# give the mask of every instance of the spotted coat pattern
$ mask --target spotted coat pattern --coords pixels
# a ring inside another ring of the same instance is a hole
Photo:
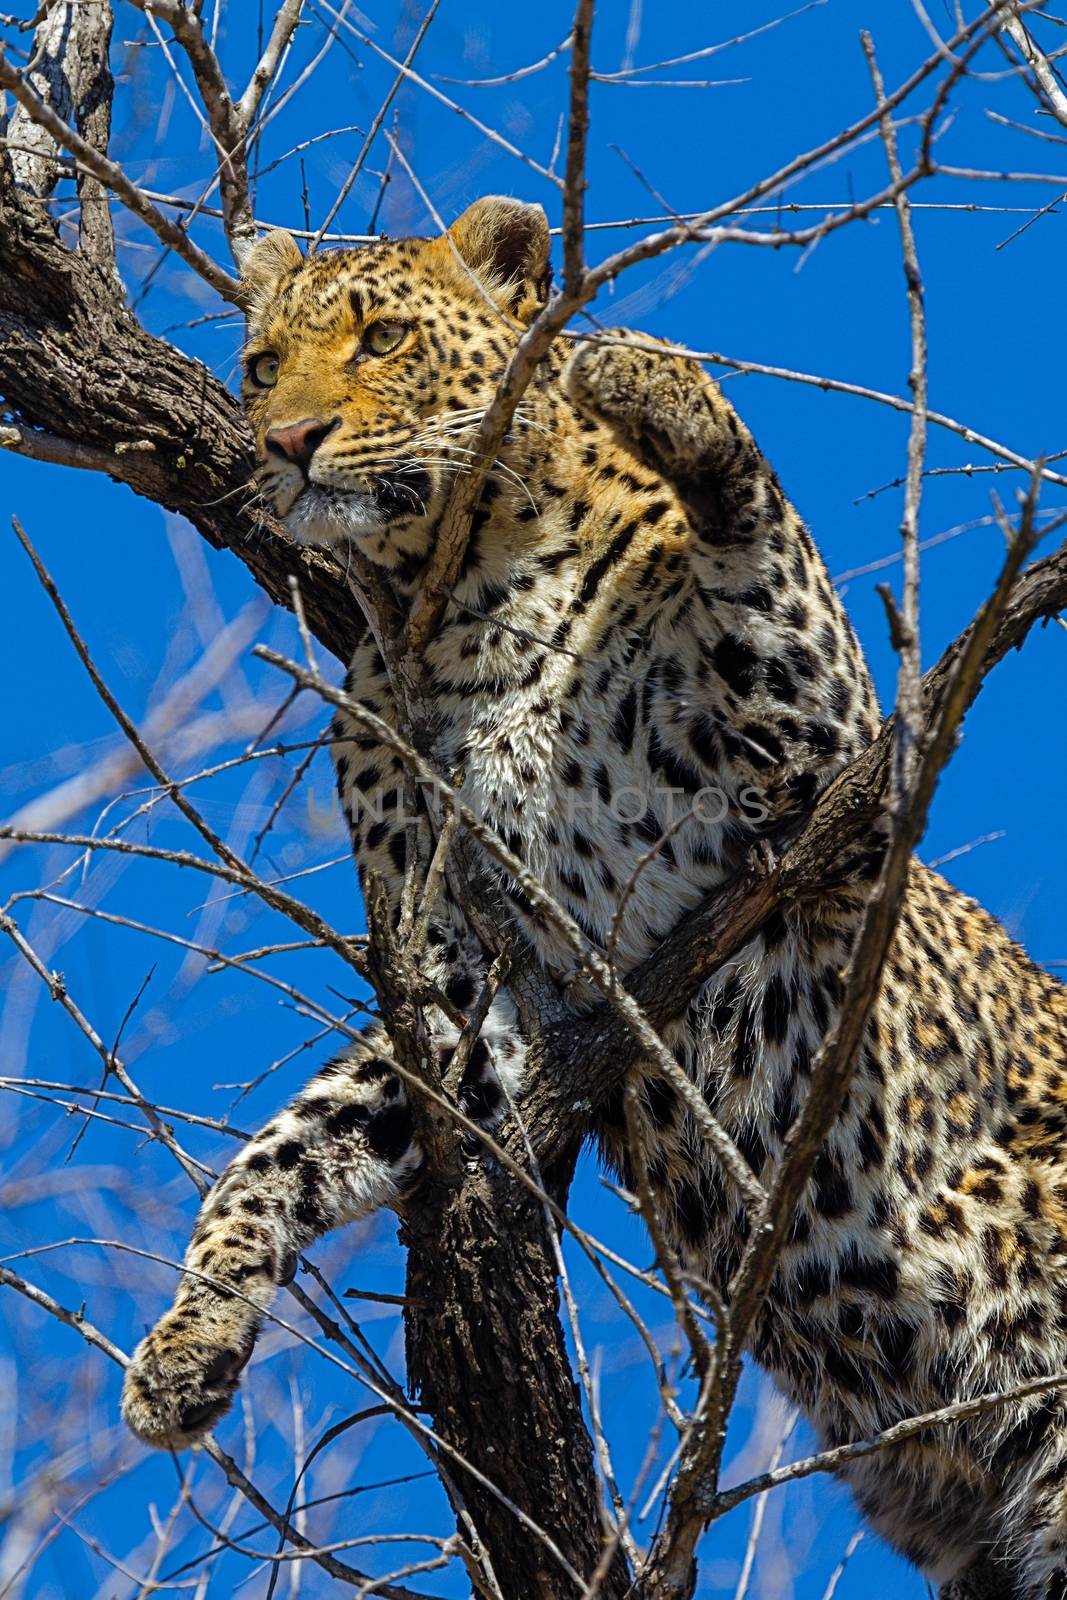
[[[737,869],[761,834],[799,812],[873,737],[880,719],[861,650],[810,536],[736,412],[697,364],[624,332],[605,343],[554,348],[527,392],[477,511],[462,573],[428,657],[442,769],[599,945],[624,899],[615,956],[624,972],[649,955],[682,915]],[[868,1436],[909,1416],[1062,1369],[1067,1319],[1067,991],[1034,965],[981,908],[917,863],[852,1085],[804,1194],[751,1349],[831,1445]],[[445,236],[301,257],[285,234],[262,240],[246,271],[253,300],[245,398],[260,446],[264,487],[297,538],[355,546],[410,596],[476,421],[547,285],[548,234],[539,208],[490,199],[473,206]],[[272,1292],[292,1275],[296,1253],[329,1228],[416,1195],[420,1155],[385,1035],[375,1031],[324,1069],[235,1159],[203,1204],[174,1306],[134,1354],[123,1401],[130,1424],[151,1443],[183,1445],[203,1436],[228,1406]],[[870,1523],[955,1600],[1067,1598],[1067,1410],[1055,1393],[915,1437],[850,1465],[845,1476]],[[708,984],[666,1038],[757,1175],[766,1183],[806,1092],[812,1058],[841,1002],[843,969],[880,856],[875,838],[855,853],[849,885],[815,904],[782,912]],[[747,1219],[671,1089],[650,1077],[643,1094],[654,1146],[650,1174],[678,1251],[723,1290],[743,1246]],[[343,713],[335,723],[337,775],[361,872],[383,880],[395,911],[407,865],[423,874],[434,844],[428,804],[419,803],[413,864],[398,759]],[[523,1054],[510,998],[495,1000],[459,1094],[467,1111],[490,1124],[523,1082]],[[481,950],[447,892],[433,917],[426,968],[461,1013],[475,1001],[485,967]],[[388,721],[394,706],[383,664],[369,635],[357,649],[347,681],[353,695]],[[552,929],[513,886],[514,913],[550,973],[567,981],[572,960]],[[605,1106],[597,1133],[606,1161],[632,1182],[619,1105]],[[455,1042],[455,1023],[438,1010],[430,1018],[442,1052]]]

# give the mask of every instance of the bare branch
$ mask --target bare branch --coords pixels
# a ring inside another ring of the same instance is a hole
[[[235,261],[239,268],[255,239],[247,165],[247,122],[243,121],[233,102],[216,54],[204,35],[197,11],[186,6],[181,0],[129,0],[152,18],[156,16],[168,24],[190,63],[215,144],[225,231]],[[295,26],[300,8],[288,0],[279,14],[278,56]],[[267,84],[254,74],[248,89],[256,105]],[[263,61],[278,61],[272,54],[273,36]]]
[[[897,756],[894,775],[894,799],[897,806],[907,805],[919,754],[917,743],[921,711],[921,653],[919,629],[919,599],[920,573],[918,524],[927,438],[927,357],[923,286],[912,226],[909,197],[902,187],[895,196],[911,329],[912,359],[908,382],[913,400],[901,536],[903,548],[904,594],[900,617],[900,661],[896,708]],[[898,185],[903,176],[892,119],[887,113],[880,124],[891,178]],[[869,33],[861,36],[879,106],[885,101],[884,83]]]
[[[109,0],[84,6],[63,0],[42,9],[26,26],[35,29],[34,52],[27,79],[38,96],[100,152],[107,154],[113,84],[107,63],[112,21]],[[42,200],[52,193],[60,172],[55,141],[20,103],[9,121],[6,141],[16,182]],[[106,270],[114,270],[114,248],[109,211],[100,185],[86,174],[79,177],[80,219],[80,247]]]
[[[299,21],[304,0],[284,0],[277,11],[269,40],[245,90],[235,108],[238,123],[246,130],[250,129],[266,90],[277,72],[282,56],[289,45]]]
[[[339,938],[322,918],[298,901],[284,894],[256,875],[210,826],[187,798],[182,787],[169,778],[131,719],[126,715],[104,683],[54,583],[17,519],[12,518],[14,529],[99,695],[148,770],[179,810],[201,835],[232,880],[252,890],[274,909],[289,917],[314,938],[319,939],[352,965],[352,948]],[[3,829],[2,837],[17,837],[17,830]]]
[[[113,452],[83,444],[76,440],[54,436],[47,433],[15,425],[5,423],[0,425],[0,447],[27,458],[82,470],[98,471],[117,476],[119,468]]]
[[[1012,3],[1010,13],[1003,24],[1003,29],[1015,43],[1032,73],[1051,112],[1062,125],[1067,129],[1067,96],[1048,58],[1038,45],[1023,21],[1017,6]]]
[[[479,134],[554,184],[560,187],[560,180],[521,149],[496,130],[483,122],[438,89],[405,63],[399,62],[370,36],[362,32],[352,21],[336,10],[329,0],[320,0],[323,9],[366,47],[411,82],[459,116]]]
[[[594,8],[591,0],[579,0],[571,35],[570,98],[568,121],[567,156],[563,195],[564,295],[573,298],[580,289],[585,270],[583,233],[585,192],[587,187],[586,170],[586,145],[589,126],[588,89],[590,73],[590,47]]]

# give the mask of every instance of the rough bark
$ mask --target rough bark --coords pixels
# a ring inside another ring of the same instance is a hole
[[[508,1497],[550,1535],[575,1569],[588,1578],[602,1552],[600,1503],[589,1435],[568,1421],[582,1412],[561,1329],[554,1257],[541,1206],[506,1173],[478,1168],[453,1190],[428,1184],[402,1234],[408,1250],[407,1358],[413,1394],[433,1415],[437,1427]],[[556,1559],[500,1499],[468,1474],[456,1474],[465,1501],[488,1548],[502,1594],[548,1600],[576,1592]],[[633,1594],[621,1555],[599,1591],[607,1600]],[[561,1201],[565,1190],[550,1181],[551,1189]]]

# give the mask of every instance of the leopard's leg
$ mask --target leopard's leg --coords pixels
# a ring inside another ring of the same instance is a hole
[[[640,334],[613,329],[600,340],[579,344],[564,367],[563,382],[574,406],[607,429],[638,463],[669,485],[686,510],[685,525],[665,501],[654,506],[661,537],[685,563],[693,583],[686,598],[683,632],[699,636],[707,670],[699,717],[691,718],[674,753],[687,760],[686,742],[711,752],[705,760],[734,806],[738,836],[760,830],[746,815],[747,799],[756,794],[769,830],[793,819],[874,738],[881,723],[874,690],[856,638],[804,523],[783,494],[775,473],[736,411],[698,361]],[[865,882],[877,874],[882,843],[876,840],[856,852],[856,875]]]
[[[384,1041],[352,1047],[324,1069],[233,1160],[205,1199],[186,1255],[174,1305],[135,1350],[126,1374],[121,1405],[126,1422],[144,1441],[159,1447],[183,1448],[203,1438],[228,1409],[266,1311],[277,1288],[292,1279],[298,1253],[324,1232],[398,1200],[421,1165],[404,1085],[389,1063]]]
[[[122,1408],[126,1422],[144,1441],[163,1448],[183,1448],[204,1438],[228,1409],[275,1291],[293,1278],[298,1254],[323,1233],[401,1201],[413,1185],[422,1164],[404,1082],[394,1067],[385,1031],[375,1029],[325,1067],[234,1159],[205,1198],[187,1251],[174,1304],[134,1351],[124,1382]],[[521,1088],[524,1060],[513,1001],[505,990],[496,995],[455,1090],[459,1107],[468,1118],[489,1129],[501,1120],[508,1099]],[[427,1014],[440,1066],[446,1077],[458,1032],[435,1007]],[[461,952],[454,948],[453,993],[462,976]],[[474,978],[463,979],[462,998],[476,991]]]

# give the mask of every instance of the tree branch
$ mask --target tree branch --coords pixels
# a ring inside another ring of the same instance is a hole
[[[278,70],[283,54],[289,45],[301,16],[304,0],[284,0],[276,15],[270,38],[245,90],[235,108],[237,120],[246,131],[250,128],[266,90]]]
[[[588,99],[590,72],[590,46],[594,7],[591,0],[582,0],[576,12],[571,37],[571,59],[569,74],[571,86],[566,170],[564,185],[563,225],[564,261],[563,291],[571,298],[579,291],[585,271],[584,256],[584,198],[587,187],[586,170],[586,147],[589,125]]]
[[[1003,24],[1003,31],[1009,35],[1018,48],[1031,71],[1052,114],[1063,126],[1067,128],[1067,96],[1048,58],[1036,43],[1021,17],[1017,5],[1012,5],[1010,14]]]
[[[215,52],[205,36],[197,9],[190,8],[179,0],[129,0],[150,17],[157,17],[168,24],[190,63],[216,147],[224,226],[233,257],[239,268],[255,241],[256,232],[251,203],[247,158],[247,141],[252,119],[292,37],[302,10],[303,0],[285,0],[277,13],[269,40],[240,101],[235,105]]]

